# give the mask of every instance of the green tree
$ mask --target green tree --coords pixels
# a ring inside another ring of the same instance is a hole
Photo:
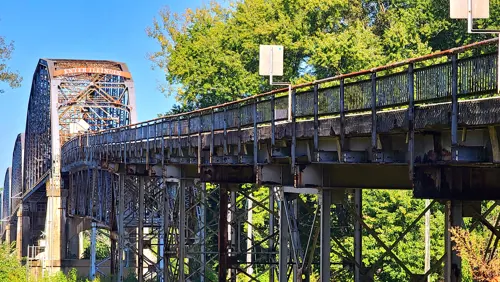
[[[7,63],[11,58],[12,53],[14,49],[13,42],[6,42],[4,37],[0,36],[0,82],[8,83],[10,87],[14,88],[19,87],[22,80],[22,77],[16,72],[10,70]],[[0,88],[0,93],[4,93],[4,90]]]
[[[101,260],[106,258],[110,256],[110,244],[109,235],[105,235],[101,233],[98,233],[96,237],[96,259]],[[83,258],[86,259],[90,259],[91,244],[90,239],[91,235],[89,230],[85,231],[84,232],[84,247]],[[107,233],[109,232],[107,231],[103,231]]]
[[[449,0],[390,0],[382,1],[358,0],[354,1],[340,0],[329,1],[323,0],[242,0],[231,1],[225,7],[214,1],[209,5],[193,10],[189,9],[182,15],[171,12],[167,9],[162,10],[159,16],[147,30],[148,35],[159,44],[160,50],[149,55],[153,65],[163,70],[166,76],[166,84],[161,88],[166,94],[175,96],[179,104],[171,113],[175,113],[218,104],[270,90],[267,79],[258,75],[259,44],[282,44],[285,48],[285,67],[283,79],[297,82],[347,73],[429,53],[433,51],[450,48],[493,36],[466,34],[465,20],[449,20]],[[491,20],[478,20],[477,26],[481,28],[495,26],[500,12],[500,0],[493,0],[491,6]]]

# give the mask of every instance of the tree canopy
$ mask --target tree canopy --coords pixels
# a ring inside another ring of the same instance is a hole
[[[270,90],[267,79],[258,75],[259,44],[277,44],[285,46],[284,80],[296,83],[360,70],[453,47],[493,36],[466,34],[466,21],[449,19],[449,0],[387,0],[383,1],[363,0],[296,0],[238,0],[222,5],[214,1],[208,5],[197,9],[187,9],[184,14],[173,13],[167,8],[163,9],[147,30],[148,35],[160,45],[160,50],[149,55],[153,65],[165,71],[166,83],[161,89],[167,94],[175,96],[179,104],[173,111],[179,112],[226,102]],[[500,0],[493,0],[491,4],[491,20],[478,20],[478,28],[494,25],[500,10],[497,5]]]
[[[13,71],[9,68],[7,63],[11,58],[12,53],[14,49],[14,45],[13,42],[6,42],[6,39],[0,35],[0,82],[8,83],[9,86],[13,88],[19,87],[22,80],[21,76],[17,72]],[[3,93],[5,91],[0,87],[0,93]]]

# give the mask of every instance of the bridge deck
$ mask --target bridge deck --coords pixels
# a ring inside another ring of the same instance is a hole
[[[459,57],[460,52],[485,45],[496,41],[487,41],[392,65],[297,86],[288,94],[281,90],[222,105],[74,138],[62,147],[62,171],[78,170],[82,166],[118,167],[122,165],[146,165],[149,170],[156,165],[181,165],[185,168],[183,174],[210,182],[257,182],[304,187],[313,186],[355,188],[386,188],[413,189],[416,182],[415,175],[430,170],[445,174],[443,166],[466,167],[471,174],[479,168],[489,184],[496,173],[487,169],[496,167],[500,159],[494,157],[498,146],[491,143],[493,136],[488,137],[489,129],[500,123],[500,100],[497,96],[497,53],[491,53],[470,57]],[[266,177],[267,171],[280,172],[281,178]],[[314,173],[327,169],[326,177],[313,177]],[[444,63],[434,61],[445,55],[450,55],[450,59]],[[408,66],[407,70],[399,71],[404,64]]]

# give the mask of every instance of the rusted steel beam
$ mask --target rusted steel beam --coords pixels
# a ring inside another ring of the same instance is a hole
[[[219,277],[218,282],[227,282],[228,260],[228,251],[227,249],[228,243],[228,185],[227,184],[221,184],[219,194],[219,227],[218,241],[219,263],[219,270],[218,268]]]

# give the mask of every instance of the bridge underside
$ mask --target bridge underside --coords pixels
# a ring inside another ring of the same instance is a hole
[[[98,134],[93,146],[75,147],[63,159],[65,187],[69,187],[69,213],[79,217],[89,217],[116,236],[111,239],[116,249],[130,248],[136,255],[137,273],[144,273],[144,277],[166,277],[167,281],[208,280],[213,276],[226,277],[254,277],[254,273],[266,275],[273,281],[285,273],[297,278],[308,273],[306,243],[313,244],[316,251],[329,249],[330,227],[341,222],[350,228],[343,236],[353,236],[354,245],[334,244],[347,249],[336,258],[350,266],[356,279],[372,279],[380,274],[375,273],[380,262],[370,265],[360,264],[362,240],[366,236],[379,240],[379,235],[362,219],[362,189],[396,189],[412,190],[416,198],[444,199],[444,206],[435,200],[423,209],[419,221],[430,208],[438,208],[447,215],[446,225],[461,225],[462,218],[471,217],[478,223],[493,211],[480,206],[482,201],[500,199],[500,189],[497,127],[500,123],[499,98],[460,101],[458,146],[451,147],[450,103],[418,107],[415,111],[414,132],[408,130],[407,108],[377,113],[376,149],[372,151],[370,113],[344,117],[350,126],[342,129],[340,116],[313,120],[245,128],[175,136],[172,132],[153,134],[170,125],[152,124],[136,130],[136,136],[144,136],[129,142],[130,134],[118,132],[112,137]],[[252,213],[258,211],[268,213],[269,229],[257,231],[264,240],[257,242],[248,231],[252,223]],[[408,276],[418,281],[436,272],[445,260],[448,265],[457,264],[456,256],[443,256],[429,272],[406,271]],[[405,236],[393,242],[378,241],[388,256],[404,269],[407,263],[394,256],[393,249]],[[111,265],[116,273],[120,273],[120,263],[125,263],[116,250]],[[326,252],[317,263],[330,270],[330,253]],[[298,238],[309,232],[318,232],[317,242]],[[314,201],[318,206],[320,218],[313,219],[303,215],[313,215]],[[312,195],[313,203],[303,202],[298,195]],[[221,263],[216,271],[209,265],[215,260]],[[449,233],[443,232],[447,246],[451,246]],[[99,140],[124,140],[100,145]],[[157,241],[159,246],[152,246],[151,241]],[[258,142],[254,142],[254,133],[258,135]],[[411,232],[414,225],[403,233]],[[225,238],[216,234],[229,234]],[[258,201],[254,194],[261,194]],[[287,250],[277,246],[288,246]]]

